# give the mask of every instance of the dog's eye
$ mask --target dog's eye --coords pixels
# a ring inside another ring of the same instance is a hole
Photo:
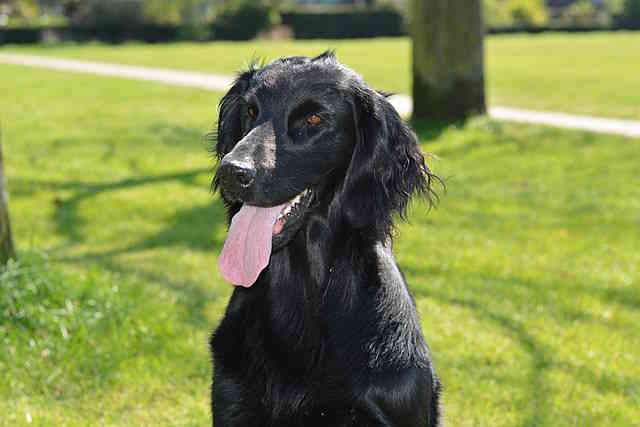
[[[319,115],[315,114],[310,114],[305,119],[307,124],[315,126],[321,124],[323,120],[322,119]]]
[[[257,111],[256,107],[252,106],[248,106],[247,111],[248,116],[253,120],[255,120],[257,117]]]

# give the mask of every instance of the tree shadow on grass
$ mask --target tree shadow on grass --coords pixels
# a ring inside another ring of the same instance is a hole
[[[179,301],[183,303],[189,321],[199,327],[205,326],[206,321],[202,315],[202,309],[220,295],[216,292],[205,292],[199,284],[187,281],[175,281],[163,274],[153,273],[118,260],[118,257],[155,249],[175,247],[186,247],[206,252],[215,253],[221,249],[223,240],[214,232],[226,224],[226,212],[222,203],[211,202],[177,211],[162,230],[157,233],[132,244],[119,248],[86,253],[76,256],[52,256],[56,261],[82,265],[93,263],[115,273],[138,277],[153,285],[160,285],[175,292]],[[76,181],[22,181],[17,187],[30,190],[71,191],[73,195],[63,200],[55,199],[55,210],[53,216],[58,232],[67,239],[66,248],[71,248],[78,243],[86,242],[86,237],[79,232],[87,222],[78,212],[80,204],[105,193],[170,182],[179,182],[186,185],[202,187],[202,183],[198,179],[201,175],[212,173],[210,168],[202,168],[188,171],[157,175],[129,178],[119,181],[103,183],[91,183]]]
[[[186,278],[175,279],[161,271],[156,273],[137,265],[133,262],[124,262],[118,259],[121,256],[131,255],[143,251],[174,246],[180,247],[185,244],[185,239],[179,235],[176,239],[171,238],[167,239],[162,237],[172,233],[169,226],[166,230],[142,241],[126,247],[109,251],[89,253],[73,257],[63,257],[53,258],[57,261],[82,266],[89,264],[95,264],[108,271],[136,280],[140,280],[152,287],[159,286],[171,291],[176,296],[176,301],[181,308],[180,312],[183,320],[199,329],[210,329],[212,325],[204,314],[204,309],[210,304],[216,303],[216,300],[226,294],[221,288],[213,286],[207,287],[202,284]],[[207,250],[218,251],[223,242],[211,242],[210,234],[201,229],[196,230],[201,232],[196,245]],[[187,220],[179,227],[189,225]],[[207,228],[211,228],[210,222]]]
[[[478,136],[473,132],[468,133],[463,139],[439,147],[438,154],[441,157],[455,158],[462,157],[476,150],[502,146],[508,146],[515,149],[520,153],[533,152],[539,152],[541,148],[540,141],[556,141],[563,131],[552,127],[522,124],[514,127],[502,121],[485,117],[470,121],[460,121],[452,123],[430,122],[417,122],[413,124],[420,141],[427,143],[432,142],[437,139],[448,129],[456,129],[461,130],[465,128],[478,131]],[[574,149],[580,149],[602,141],[597,135],[589,132],[576,132],[568,134],[562,134],[562,139]]]
[[[222,307],[222,300],[230,293],[226,287],[210,286],[186,275],[167,274],[167,267],[162,267],[157,270],[152,266],[147,268],[136,263],[135,259],[129,260],[120,257],[156,249],[171,248],[172,253],[168,256],[179,256],[180,249],[185,247],[212,253],[219,251],[223,243],[220,237],[216,238],[213,231],[226,225],[226,212],[222,203],[209,202],[176,211],[159,232],[118,249],[88,253],[75,257],[55,257],[55,261],[62,262],[82,268],[93,264],[120,277],[130,284],[144,283],[145,288],[150,289],[153,296],[153,289],[170,291],[171,299],[175,299],[176,318],[190,329],[208,333],[213,327],[212,321],[222,315],[222,311],[211,312],[211,306]],[[167,175],[160,177],[151,177],[89,188],[80,185],[80,190],[70,199],[72,203],[66,207],[73,212],[79,202],[102,192],[164,182],[169,179],[175,179],[201,186],[191,181],[204,171],[194,171],[188,173]],[[108,363],[99,374],[104,381],[110,380],[119,369],[117,363]],[[123,359],[119,363],[125,363],[129,359],[134,360],[138,355],[120,355]],[[162,352],[170,352],[173,350],[157,344]],[[202,341],[200,349],[206,349],[206,342]],[[68,239],[74,236],[67,234]],[[158,262],[162,262],[161,256]]]
[[[105,256],[90,260],[110,272],[119,274],[125,277],[129,277],[143,281],[152,286],[160,286],[173,291],[176,296],[178,302],[184,309],[180,311],[182,320],[201,330],[207,330],[212,327],[204,313],[204,309],[211,303],[221,296],[219,291],[212,287],[207,291],[200,284],[187,280],[173,280],[166,275],[150,272],[137,267],[131,267],[117,261],[114,257]],[[86,258],[81,257],[64,261],[83,265],[89,260]]]
[[[208,203],[177,211],[162,230],[150,236],[123,247],[103,251],[89,252],[78,256],[64,257],[56,257],[58,261],[83,264],[88,262],[97,264],[108,270],[119,274],[136,276],[153,285],[160,285],[175,292],[184,306],[189,321],[199,327],[209,326],[202,314],[202,309],[220,295],[216,292],[205,292],[201,285],[192,282],[172,279],[163,274],[153,273],[120,261],[118,257],[156,249],[175,247],[178,251],[180,246],[212,253],[220,252],[224,240],[216,236],[215,230],[226,225],[226,211],[222,203]],[[194,181],[200,174],[211,172],[207,169],[181,173],[125,180],[116,183],[86,187],[60,205],[56,211],[55,218],[59,223],[59,228],[68,239],[78,242],[75,232],[66,229],[76,227],[78,220],[68,219],[78,217],[77,208],[80,202],[104,192],[178,180],[186,184],[201,186]]]
[[[178,142],[179,143],[199,141],[203,141],[203,136],[201,130],[188,127],[174,125],[163,122],[154,122],[147,127],[145,133],[153,135],[154,142],[157,142],[168,145],[174,145]]]
[[[614,303],[625,306],[629,309],[640,311],[640,292],[632,286],[623,289],[617,288],[612,288],[602,289],[595,286],[585,287],[587,289],[594,295],[602,298],[611,303]]]
[[[206,252],[216,253],[221,250],[224,240],[217,236],[215,232],[218,228],[226,225],[226,211],[222,203],[209,203],[177,211],[168,222],[164,229],[148,237],[126,246],[108,250],[93,252],[88,252],[79,256],[57,258],[66,261],[89,260],[97,261],[154,249],[173,247],[185,247]]]
[[[118,181],[99,183],[76,181],[21,180],[17,178],[11,180],[11,189],[13,197],[29,197],[39,191],[71,191],[75,193],[67,199],[58,198],[54,199],[55,207],[54,219],[58,231],[70,240],[77,242],[84,241],[84,237],[78,231],[86,222],[78,213],[78,205],[85,200],[109,192],[128,189],[142,186],[159,184],[174,181],[187,185],[202,187],[197,181],[198,177],[205,173],[212,174],[212,168],[199,168],[194,170],[157,175],[150,175],[128,178]]]
[[[124,252],[130,252],[169,246],[185,245],[191,248],[209,252],[219,252],[222,248],[224,241],[216,237],[214,232],[217,227],[226,223],[226,211],[221,203],[207,203],[207,204],[177,211],[165,229],[127,248]]]
[[[415,132],[420,142],[429,143],[438,139],[443,132],[452,127],[457,128],[464,128],[466,121],[462,120],[460,121],[452,122],[433,120],[420,120],[412,119],[409,123]]]
[[[208,167],[190,171],[130,178],[118,181],[105,183],[86,183],[74,181],[61,183],[43,182],[37,184],[43,188],[49,188],[57,190],[64,190],[69,189],[75,191],[74,195],[67,199],[55,199],[56,206],[54,218],[58,232],[70,240],[77,242],[85,241],[85,237],[78,231],[87,223],[78,213],[79,204],[87,199],[98,196],[103,193],[174,181],[180,182],[185,185],[200,186],[196,181],[199,176],[205,173],[212,173]]]
[[[128,286],[135,286],[144,281],[145,294],[154,299],[154,289],[171,291],[171,298],[162,297],[162,302],[149,304],[153,307],[164,307],[172,313],[169,317],[172,326],[166,329],[153,318],[153,314],[145,314],[142,321],[156,323],[149,328],[156,331],[147,336],[147,331],[132,337],[129,331],[123,333],[126,337],[126,350],[118,346],[119,342],[115,341],[112,333],[103,338],[104,331],[97,331],[98,347],[102,350],[93,355],[95,345],[91,332],[88,340],[76,346],[79,354],[73,355],[74,365],[65,370],[73,372],[79,384],[79,392],[70,394],[66,398],[75,398],[88,390],[103,391],[119,385],[119,373],[127,370],[126,366],[137,364],[139,359],[151,359],[166,360],[158,371],[158,363],[143,361],[146,374],[163,373],[174,366],[189,377],[197,374],[197,381],[208,381],[211,372],[204,373],[198,366],[205,365],[211,367],[207,357],[202,357],[207,351],[207,340],[199,340],[194,344],[199,348],[185,347],[183,341],[177,347],[172,344],[174,339],[180,340],[180,334],[209,334],[218,318],[222,315],[222,311],[210,313],[210,304],[221,306],[217,301],[226,296],[225,289],[218,287],[206,287],[194,281],[182,278],[173,279],[164,274],[144,270],[135,265],[127,265],[109,256],[94,261],[101,269],[113,273],[118,279],[112,284],[119,287],[123,281]],[[135,328],[138,323],[137,307],[147,304],[144,300],[136,300],[135,304],[123,302],[123,307],[113,307],[115,311],[123,310],[124,314],[120,314],[122,325],[130,330]],[[86,260],[79,259],[66,262],[81,268],[87,268]],[[186,360],[190,361],[188,367],[180,366]],[[111,353],[108,349],[112,346],[117,346]],[[168,317],[161,314],[160,319]],[[77,348],[81,346],[88,349]]]
[[[412,288],[413,295],[417,298],[421,297],[434,299],[445,305],[452,305],[471,310],[476,317],[493,323],[515,338],[521,348],[529,354],[532,360],[528,372],[529,394],[531,405],[527,416],[520,425],[524,427],[533,427],[549,421],[547,416],[551,411],[553,404],[546,378],[549,369],[560,369],[576,380],[600,392],[615,393],[633,401],[638,392],[637,379],[618,374],[611,368],[602,373],[597,373],[587,366],[575,366],[568,362],[554,359],[554,350],[538,340],[528,331],[526,321],[517,319],[517,314],[505,313],[493,308],[484,300],[487,296],[474,293],[473,297],[459,298],[439,289]],[[496,300],[528,300],[527,294],[516,296],[508,294],[511,289],[525,288],[533,292],[544,292],[549,294],[548,300],[544,299],[538,303],[555,308],[556,313],[552,313],[556,322],[570,324],[576,321],[604,323],[609,327],[619,327],[633,329],[635,325],[613,325],[607,320],[582,311],[565,304],[559,304],[559,299],[550,294],[560,291],[558,283],[536,283],[516,277],[486,277],[479,273],[466,273],[455,280],[470,284],[479,277],[488,282],[498,283],[502,286],[487,287],[486,291],[491,293],[490,298]],[[594,284],[578,284],[570,290],[577,295],[586,294],[603,299],[606,303],[622,305],[635,311],[640,308],[633,299],[626,299],[626,292],[610,289],[603,289]],[[408,268],[402,268],[411,275],[425,275],[424,270]],[[439,274],[436,270],[426,274]]]
[[[530,399],[532,403],[532,409],[520,426],[525,427],[532,427],[543,424],[543,414],[548,413],[549,401],[545,385],[545,372],[551,365],[551,351],[546,348],[527,332],[525,325],[511,318],[500,313],[489,311],[487,307],[475,301],[450,297],[442,293],[429,292],[423,295],[413,292],[417,296],[427,296],[448,305],[453,305],[472,310],[476,316],[496,324],[517,340],[521,347],[531,356],[532,360],[528,376],[530,387]]]

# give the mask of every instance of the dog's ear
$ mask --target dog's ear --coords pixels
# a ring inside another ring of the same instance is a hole
[[[341,195],[341,202],[346,219],[355,229],[374,225],[381,232],[389,233],[392,227],[393,214],[397,213],[403,216],[410,197],[415,193],[423,193],[431,203],[434,194],[431,185],[436,177],[429,170],[420,149],[415,135],[384,96],[371,90],[365,89],[355,93],[353,107],[356,139],[351,161],[347,171]]]
[[[242,138],[243,134],[241,116],[244,105],[242,101],[242,96],[249,87],[249,82],[256,70],[253,64],[248,70],[240,74],[229,91],[224,96],[221,100],[219,106],[219,114],[216,138],[215,153],[219,160],[232,150],[236,143]]]

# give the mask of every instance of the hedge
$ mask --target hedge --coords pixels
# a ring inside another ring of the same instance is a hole
[[[283,25],[292,27],[295,38],[300,39],[325,38],[337,39],[352,38],[385,37],[406,35],[407,31],[406,24],[401,13],[392,9],[383,9],[367,11],[321,12],[281,12],[281,21]]]
[[[5,29],[0,29],[0,45],[5,44],[15,44],[38,43],[42,40],[41,33],[42,33],[40,28],[9,28]]]
[[[258,26],[232,25],[233,19],[212,24],[210,33],[203,37],[190,32],[184,27],[169,25],[144,25],[138,28],[125,29],[105,27],[101,28],[73,27],[11,28],[0,29],[0,44],[27,44],[38,43],[46,39],[81,42],[95,40],[110,43],[118,43],[130,40],[136,40],[152,43],[161,43],[187,39],[200,40],[247,40],[256,36],[259,30]],[[401,15],[382,11],[373,11],[364,13],[282,13],[282,23],[292,27],[296,38],[304,39],[321,38],[335,39],[344,38],[361,38],[383,36],[401,36],[406,34],[406,27]],[[554,27],[550,26],[526,28],[521,27],[491,28],[486,31],[491,34],[562,32],[589,32],[634,29],[640,28],[640,23],[620,21],[610,28],[596,27]]]
[[[61,41],[73,41],[82,42],[96,40],[108,43],[120,43],[129,40],[137,40],[152,43],[172,42],[179,39],[181,28],[176,26],[168,25],[146,25],[126,30],[116,27],[111,28],[107,27],[95,28],[72,26],[74,27],[60,27],[20,28],[0,29],[0,44],[24,44],[39,43],[45,39],[45,34]]]
[[[330,38],[334,39],[400,36],[406,35],[406,27],[402,14],[393,10],[375,10],[371,11],[311,13],[290,12],[281,14],[281,24],[291,27],[296,38],[304,39],[319,38]],[[163,25],[145,25],[135,28],[109,27],[92,28],[86,27],[58,27],[48,28],[0,29],[0,44],[36,43],[42,40],[42,34],[47,30],[59,39],[77,41],[96,40],[112,43],[117,43],[129,40],[141,40],[147,42],[166,42],[181,39],[185,34],[179,26]],[[221,15],[211,26],[211,37],[207,39],[228,40],[248,40],[254,38],[260,30],[267,29],[269,17],[264,11],[246,7],[239,13]]]
[[[249,40],[255,38],[259,32],[269,28],[271,23],[270,10],[259,5],[253,5],[249,3],[245,3],[236,9],[225,12],[217,17],[211,28],[214,39],[225,40]]]
[[[134,28],[102,27],[98,28],[82,27],[70,27],[63,31],[60,38],[64,40],[82,41],[95,40],[111,43],[120,43],[129,40],[137,40],[152,43],[157,43],[170,42],[179,39],[180,33],[180,27],[171,25],[151,25],[147,24],[140,27]]]

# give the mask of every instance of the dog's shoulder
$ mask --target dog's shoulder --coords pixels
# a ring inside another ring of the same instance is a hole
[[[397,265],[390,244],[378,243],[375,247],[373,253],[376,263],[376,281],[375,285],[368,284],[369,294],[368,313],[360,313],[360,317],[366,320],[366,326],[362,330],[367,331],[365,338],[365,347],[368,358],[367,364],[374,370],[391,368],[396,369],[412,366],[421,366],[430,360],[429,350],[423,337],[418,313],[413,299],[408,288],[403,274]]]
[[[390,241],[386,242],[378,242],[374,247],[374,254],[376,258],[378,276],[384,291],[392,295],[388,295],[395,300],[407,301],[405,300],[413,301],[407,287],[405,278],[402,272],[397,265]]]

